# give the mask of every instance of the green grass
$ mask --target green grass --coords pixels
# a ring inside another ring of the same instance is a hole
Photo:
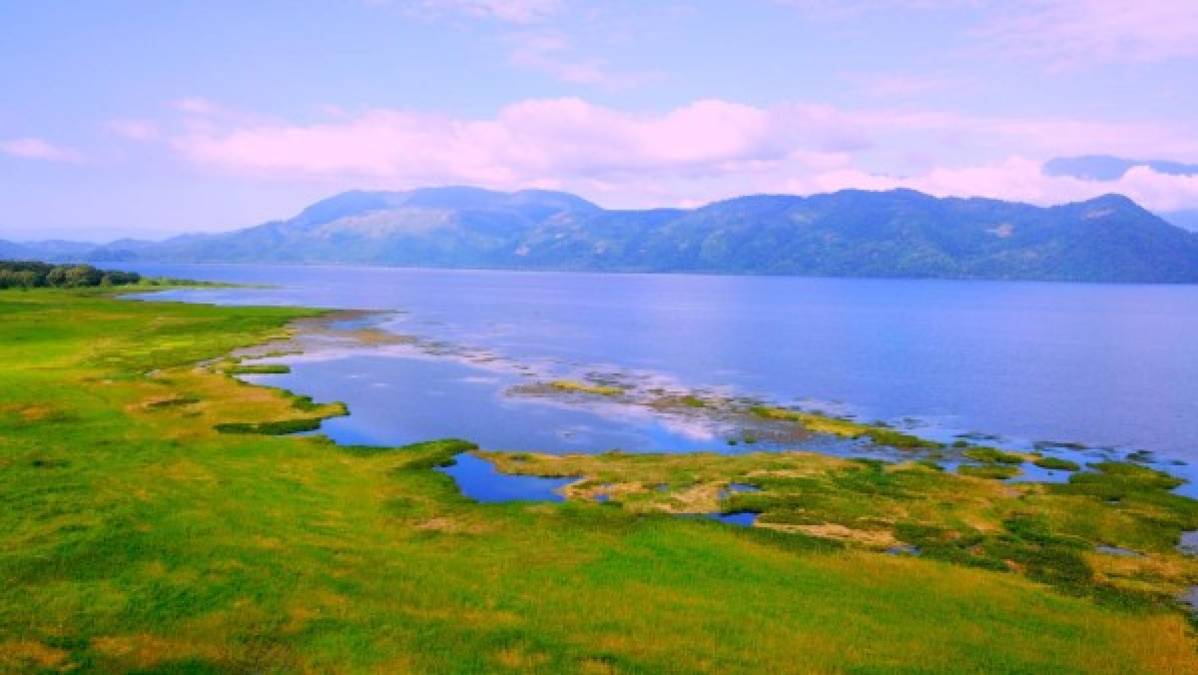
[[[449,478],[430,469],[471,446],[465,441],[440,441],[401,448],[341,448],[319,437],[219,433],[221,424],[263,425],[295,419],[299,397],[242,383],[215,367],[196,367],[235,349],[285,336],[287,321],[314,314],[308,310],[120,302],[98,293],[28,291],[0,295],[0,671],[157,672],[782,672],[786,671],[1181,672],[1198,669],[1193,639],[1181,614],[1152,605],[1124,606],[1056,592],[1081,569],[1044,563],[1046,586],[1035,578],[942,560],[890,556],[800,533],[751,529],[588,503],[479,505],[462,498]],[[1187,500],[1174,500],[1161,476],[1109,466],[1062,486],[1027,493],[1022,501],[1062,504],[1025,523],[1003,508],[979,523],[1090,565],[1087,552],[1068,538],[1092,530],[1164,562],[1163,541],[1194,518]],[[829,482],[804,483],[802,472],[749,479],[771,496],[790,481],[847,514],[929,489],[935,499],[902,501],[912,523],[938,512],[937,473],[857,464]],[[730,466],[689,466],[686,458],[625,458],[646,483],[680,485],[710,475],[726,482]],[[950,547],[963,526],[944,516],[920,540]],[[1138,559],[1114,559],[1097,573],[1137,583]],[[977,489],[1003,490],[999,483],[953,477]],[[339,412],[309,401],[311,419]]]
[[[291,372],[290,366],[284,364],[239,364],[229,368],[228,372],[233,375],[273,374],[287,374]]]
[[[1077,471],[1081,468],[1078,463],[1065,459],[1054,457],[1039,457],[1033,461],[1035,466],[1051,470],[1073,471]]]
[[[268,435],[283,435],[316,430],[320,427],[322,418],[296,418],[292,419],[251,423],[241,422],[221,423],[214,426],[216,430],[222,433],[261,434]]]
[[[996,464],[970,465],[962,465],[958,467],[958,474],[967,476],[1000,480],[1011,478],[1020,474],[1020,470],[1016,467],[1008,464]]]
[[[1011,465],[1018,465],[1023,464],[1027,459],[1023,456],[1018,454],[1006,452],[992,447],[976,446],[967,449],[962,452],[963,456],[980,462],[989,463]]]

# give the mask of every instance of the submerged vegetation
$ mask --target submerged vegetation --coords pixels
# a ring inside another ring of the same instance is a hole
[[[463,672],[844,671],[1194,672],[1198,666],[1191,629],[1166,598],[1192,579],[1193,565],[1172,548],[1181,530],[1195,526],[1194,503],[1167,492],[1175,480],[1143,467],[1105,463],[1063,485],[1007,484],[945,473],[919,463],[891,465],[801,454],[551,457],[530,454],[488,455],[506,470],[541,475],[569,467],[587,478],[569,489],[571,496],[604,490],[611,504],[576,499],[560,504],[476,504],[462,497],[449,477],[432,470],[473,446],[464,441],[438,441],[399,448],[339,447],[322,437],[221,433],[220,428],[258,429],[345,412],[278,389],[245,384],[226,372],[231,350],[287,337],[289,322],[316,315],[312,310],[121,302],[93,292],[44,289],[0,297],[0,671],[203,672]],[[707,510],[760,512],[752,529],[669,515]],[[892,541],[916,546],[919,556],[885,554]],[[1097,543],[1138,552],[1140,557],[1103,554]],[[760,491],[727,490],[732,481]]]

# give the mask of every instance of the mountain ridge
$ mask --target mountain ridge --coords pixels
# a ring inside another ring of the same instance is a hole
[[[908,189],[884,191],[847,190],[807,196],[766,194],[740,196],[689,209],[608,210],[566,191],[526,190],[508,193],[466,186],[449,186],[398,192],[350,190],[316,202],[294,216],[227,233],[179,236],[159,242],[122,240],[87,248],[68,242],[0,244],[0,256],[7,250],[101,262],[232,262],[357,264],[508,269],[1035,280],[1198,283],[1198,236],[1170,224],[1125,197],[1111,194],[1080,202],[1044,207],[985,198],[936,197]]]
[[[1093,182],[1109,182],[1119,180],[1134,168],[1145,167],[1156,173],[1179,177],[1198,176],[1198,164],[1192,164],[1170,160],[1140,160],[1108,155],[1082,155],[1084,156],[1059,157],[1048,160],[1043,166],[1043,174],[1050,176],[1065,176]],[[1156,213],[1167,222],[1189,231],[1198,231],[1198,209],[1190,208],[1181,208],[1173,210],[1160,210]]]

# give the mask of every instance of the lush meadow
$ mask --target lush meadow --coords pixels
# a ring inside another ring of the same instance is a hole
[[[287,335],[289,321],[314,314],[304,310],[125,302],[100,291],[38,290],[0,294],[0,671],[319,672],[566,672],[773,671],[1198,672],[1193,632],[1184,615],[1133,584],[1072,584],[952,558],[953,531],[999,532],[1020,498],[992,480],[943,476],[927,467],[904,467],[899,474],[796,455],[789,473],[751,476],[765,459],[696,457],[680,467],[655,458],[571,467],[596,484],[668,484],[683,494],[691,487],[722,509],[716,489],[731,480],[754,480],[766,490],[732,497],[795,528],[745,528],[674,516],[626,488],[631,507],[574,499],[562,504],[476,504],[462,497],[450,478],[431,469],[472,446],[449,440],[401,448],[343,448],[319,437],[273,435],[345,410],[236,380],[229,351]],[[1029,493],[1035,522],[1014,534],[1089,562],[1084,527],[1104,527],[1175,566],[1160,543],[1190,517],[1150,476],[1139,473],[1095,487]],[[927,547],[944,537],[944,556],[897,556],[800,528],[809,513],[882,520],[897,513],[934,526]],[[1004,540],[978,542],[989,559]],[[1097,510],[1110,500],[1125,500],[1127,509]],[[1076,511],[1060,506],[1070,498],[1087,507]]]

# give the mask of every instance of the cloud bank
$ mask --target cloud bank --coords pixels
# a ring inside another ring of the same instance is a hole
[[[81,162],[83,158],[81,153],[71,148],[55,144],[40,138],[32,137],[26,137],[0,141],[0,153],[18,158],[56,162],[75,163]]]
[[[803,103],[761,107],[708,98],[654,114],[634,114],[575,98],[528,99],[503,107],[491,118],[466,119],[407,110],[377,109],[309,124],[254,120],[253,116],[215,114],[219,105],[186,106],[190,122],[169,143],[183,159],[209,170],[269,180],[321,181],[336,185],[402,188],[433,184],[464,183],[508,189],[536,186],[570,189],[616,200],[616,206],[687,204],[749,192],[819,192],[845,188],[885,189],[908,186],[938,195],[983,196],[1049,204],[1114,192],[1124,193],[1151,208],[1165,210],[1198,207],[1198,177],[1163,175],[1141,166],[1115,181],[1100,182],[1043,174],[1042,160],[1059,154],[1104,153],[1198,154],[1198,137],[1173,127],[1064,120],[971,117],[931,111],[856,111]],[[885,171],[869,165],[895,146],[925,148],[933,155],[905,171]],[[936,148],[968,148],[967,157],[991,155],[992,160],[955,164],[934,157]]]
[[[1190,0],[775,0],[826,21],[857,22],[863,15],[894,11],[936,13],[968,12],[973,19],[972,40],[974,46],[998,58],[1016,58],[1037,60],[1058,68],[1073,68],[1109,63],[1147,63],[1198,56],[1198,2]]]

